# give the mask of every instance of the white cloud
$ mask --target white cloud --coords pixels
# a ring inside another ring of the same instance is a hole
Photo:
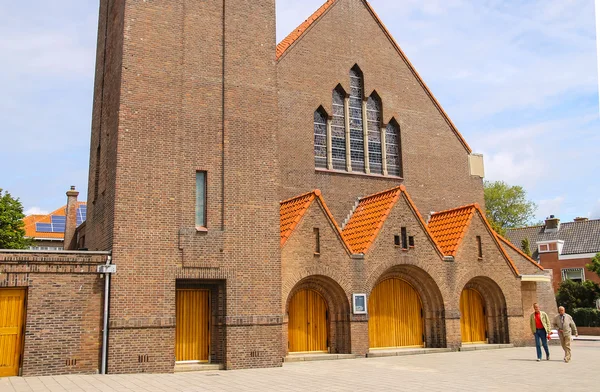
[[[551,199],[541,200],[536,204],[538,204],[538,208],[536,216],[541,220],[543,220],[551,215],[555,215],[555,216],[560,218],[564,202],[565,202],[565,196],[557,196]]]
[[[34,206],[24,211],[24,213],[26,216],[33,215],[45,215],[49,214],[49,212],[39,207]]]

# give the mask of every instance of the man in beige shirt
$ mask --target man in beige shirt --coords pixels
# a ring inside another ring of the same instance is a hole
[[[565,313],[565,309],[562,305],[559,308],[559,314],[555,317],[553,321],[553,325],[558,331],[558,332],[562,347],[565,352],[564,362],[569,362],[571,359],[571,350],[570,346],[572,333],[577,337],[578,335],[577,328],[571,316]]]

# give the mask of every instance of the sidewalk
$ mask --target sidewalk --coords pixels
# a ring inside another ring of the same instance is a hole
[[[253,369],[230,371],[214,371],[166,374],[92,375],[75,375],[36,377],[20,377],[0,378],[0,392],[49,392],[80,391],[101,392],[105,391],[182,392],[218,391],[225,392],[274,391],[280,392],[391,391],[447,392],[456,391],[525,391],[529,392],[568,391],[589,391],[598,390],[598,359],[600,355],[600,342],[585,339],[573,342],[573,360],[569,363],[564,363],[562,348],[550,347],[551,356],[549,361],[536,362],[535,348],[528,347],[462,352],[453,352],[418,355],[324,361],[320,362],[310,361],[287,363],[281,368]]]

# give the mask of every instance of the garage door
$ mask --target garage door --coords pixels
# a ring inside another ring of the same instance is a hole
[[[424,338],[423,329],[422,305],[419,295],[411,285],[404,280],[393,278],[382,281],[376,286],[371,293],[368,304],[369,320],[369,342],[371,348],[414,347],[423,347]]]

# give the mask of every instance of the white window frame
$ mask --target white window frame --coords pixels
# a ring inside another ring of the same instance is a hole
[[[367,295],[364,293],[358,293],[356,294],[352,294],[352,298],[353,314],[367,314]],[[361,309],[357,309],[357,299],[362,299],[362,300],[364,304],[364,308],[362,311]]]
[[[581,267],[576,267],[574,268],[562,268],[561,271],[561,277],[562,281],[568,280],[566,276],[567,272],[572,271],[581,271],[582,282],[586,281],[585,276],[585,268]]]

